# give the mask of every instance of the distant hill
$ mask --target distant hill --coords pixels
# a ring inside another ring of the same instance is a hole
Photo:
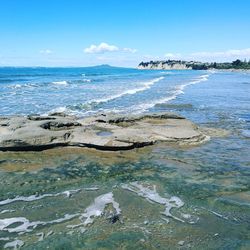
[[[238,59],[232,62],[218,63],[215,62],[211,63],[205,63],[194,61],[171,60],[163,61],[156,61],[142,62],[138,65],[138,69],[161,69],[159,70],[170,69],[182,70],[189,69],[198,70],[219,69],[250,69],[250,59],[247,63],[246,59],[244,62]]]

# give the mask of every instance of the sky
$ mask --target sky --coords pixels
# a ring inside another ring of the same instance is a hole
[[[163,0],[0,0],[0,66],[88,66],[104,64],[108,64],[116,66],[135,67],[142,61],[176,59],[206,61],[231,61],[238,58],[250,60],[250,0],[244,0],[177,0],[173,1]]]

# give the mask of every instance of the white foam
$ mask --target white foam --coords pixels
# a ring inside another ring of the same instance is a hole
[[[66,195],[64,196],[69,197],[73,194],[81,191],[82,190],[91,191],[95,191],[99,189],[96,187],[91,187],[89,188],[78,189],[72,190],[68,190],[57,193],[51,194],[50,193],[46,194],[39,195],[23,196],[16,196],[15,198],[9,199],[9,198],[5,200],[0,201],[0,206],[15,202],[19,201],[28,202],[39,200],[48,197],[56,197],[62,195]],[[6,212],[10,211],[8,210],[4,210]],[[3,213],[3,211],[2,212],[0,213]]]
[[[0,241],[7,241],[11,239],[8,237],[2,237],[1,236]]]
[[[21,248],[24,244],[25,243],[21,240],[15,239],[17,240],[15,240],[11,242],[9,242],[4,245],[4,249],[9,248],[13,248],[15,250]]]
[[[165,97],[161,99],[158,99],[148,103],[138,104],[140,105],[135,105],[129,108],[132,111],[137,112],[139,113],[144,112],[151,108],[152,108],[157,104],[161,104],[166,103],[175,99],[179,96],[179,95],[184,94],[184,89],[188,86],[192,85],[205,81],[207,81],[209,76],[207,73],[206,75],[202,75],[200,76],[196,79],[189,82],[185,84],[177,85],[170,96]]]
[[[0,212],[0,214],[9,213],[16,211],[14,210],[4,210]]]
[[[66,81],[55,81],[51,83],[54,83],[52,84],[59,85],[68,85],[68,82]]]
[[[150,89],[151,86],[163,79],[164,79],[163,75],[162,77],[159,77],[146,82],[142,83],[142,87],[137,88],[133,89],[125,90],[124,92],[114,95],[105,98],[93,100],[87,103],[85,103],[85,105],[98,104],[103,103],[116,99],[120,98],[126,95],[131,95],[135,94],[139,92],[146,91],[144,90]]]
[[[37,224],[30,223],[30,221],[24,217],[12,217],[14,218],[9,218],[1,219],[0,222],[0,230],[5,231],[7,231],[11,233],[14,232],[19,232],[28,231],[29,226],[30,227],[33,227]],[[10,226],[14,224],[16,223],[20,224],[15,227],[7,228]]]
[[[98,99],[94,99],[85,103],[82,104],[82,106],[86,106],[86,109],[88,106],[88,108],[99,104],[108,102],[122,97],[126,95],[133,95],[139,92],[141,92],[151,88],[151,86],[160,81],[164,79],[164,78],[162,75],[161,77],[155,78],[151,80],[141,83],[141,87],[136,88],[132,89],[126,90],[118,94],[113,95],[103,98]],[[87,115],[92,113],[96,113],[96,111],[90,110],[87,111],[83,113],[84,112],[75,111],[71,110],[68,108],[64,106],[63,107],[59,107],[52,110],[47,113],[43,114],[46,115],[53,113],[58,112],[76,115]],[[156,104],[152,104],[152,106],[149,104],[148,108],[152,107]],[[120,110],[116,111],[119,112],[120,112]]]
[[[207,210],[218,217],[223,218],[223,219],[228,220],[228,217],[224,216],[225,215],[219,214],[219,213],[212,210]]]
[[[39,236],[38,241],[42,241],[44,238],[44,233],[42,232],[38,233],[35,235]]]
[[[172,218],[182,222],[186,222],[185,221],[171,214],[170,211],[173,208],[179,208],[183,206],[184,202],[179,198],[175,196],[173,196],[169,199],[162,197],[157,193],[156,188],[157,187],[153,186],[153,189],[146,187],[142,185],[137,182],[133,182],[133,183],[128,184],[124,184],[123,183],[122,188],[130,191],[135,193],[140,196],[144,198],[150,202],[161,204],[165,206],[165,210],[162,214],[168,217],[172,217]]]
[[[0,206],[3,205],[4,205],[18,201],[20,201],[29,202],[38,200],[42,199],[46,197],[55,197],[61,195],[65,195],[66,197],[70,197],[71,194],[75,193],[80,191],[80,189],[76,189],[78,190],[69,190],[58,193],[52,194],[35,195],[27,196],[18,196],[14,198],[10,199],[8,199],[0,201]]]
[[[65,214],[64,217],[50,221],[44,222],[46,221],[38,221],[30,222],[27,218],[23,217],[16,217],[10,218],[0,219],[0,230],[4,231],[8,231],[10,233],[23,233],[30,232],[35,228],[40,225],[44,226],[45,225],[59,223],[69,220],[76,217],[80,215],[81,214]],[[9,227],[12,226],[17,223],[18,224],[14,227]]]
[[[121,210],[118,203],[114,200],[112,191],[108,193],[98,196],[97,199],[96,197],[93,204],[86,208],[84,212],[81,216],[80,218],[83,222],[84,227],[85,226],[93,223],[95,217],[98,217],[102,215],[107,204],[112,204],[116,212],[116,214],[120,214],[121,212]]]
[[[58,107],[51,110],[47,113],[42,114],[42,115],[47,116],[53,113],[67,113],[68,111],[67,107],[63,106],[62,107]]]
[[[11,88],[16,89],[21,88],[23,86],[19,84],[14,84],[16,85],[12,85]]]
[[[81,81],[86,82],[91,82],[91,79],[84,79]]]

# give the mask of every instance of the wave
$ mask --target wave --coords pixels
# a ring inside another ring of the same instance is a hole
[[[84,109],[85,110],[89,110],[103,103],[105,103],[122,97],[126,95],[132,95],[146,90],[151,88],[151,86],[163,79],[165,78],[162,76],[160,77],[159,77],[143,83],[141,87],[133,89],[125,90],[125,91],[118,94],[109,96],[105,98],[97,99],[92,100],[88,102],[75,105],[67,107],[73,110],[80,110]]]
[[[118,94],[105,98],[93,101],[94,102],[100,104],[98,103],[102,103],[110,101],[121,97],[127,95],[131,95],[135,94],[139,92],[146,91],[144,90],[150,89],[151,86],[156,83],[165,78],[163,77],[159,77],[149,81],[145,82],[142,87],[133,89],[127,90],[119,94]]]
[[[16,89],[21,88],[23,86],[19,84],[14,84],[16,85],[13,85],[9,88]]]
[[[80,81],[87,82],[91,82],[91,79],[83,79]]]
[[[51,83],[54,83],[52,84],[59,85],[68,85],[68,82],[66,81],[55,81]]]
[[[187,83],[179,85],[178,84],[172,92],[171,90],[171,95],[163,98],[161,99],[155,100],[149,103],[137,105],[133,107],[132,108],[133,111],[139,113],[144,112],[151,108],[155,107],[157,105],[166,103],[175,99],[179,96],[179,95],[184,94],[184,89],[188,86],[196,84],[208,80],[209,76],[207,73],[206,75],[202,75],[195,79]],[[130,109],[131,111],[131,106]]]
[[[7,86],[7,88],[14,89],[29,88],[39,87],[37,86],[39,85],[31,83],[28,83],[24,84],[16,84],[12,85],[14,84]]]
[[[151,86],[165,78],[166,77],[160,76],[162,77],[155,78],[149,81],[142,83],[142,86],[134,89],[130,89],[115,95],[107,96],[109,97],[99,99],[95,99],[85,103],[81,103],[76,105],[72,105],[61,107],[56,108],[48,113],[60,112],[82,116],[90,115],[104,110],[103,109],[93,110],[93,108],[97,108],[100,104],[108,102],[122,97],[126,95],[132,95],[137,93],[151,88]],[[130,112],[141,113],[146,111],[156,106],[159,108],[159,105],[167,103],[175,99],[180,95],[183,94],[186,87],[192,85],[202,82],[207,81],[210,75],[208,74],[204,74],[184,84],[177,85],[172,91],[169,91],[169,96],[160,99],[154,100],[148,103],[139,104],[122,109],[118,109],[106,110],[111,111],[115,113],[123,113]]]

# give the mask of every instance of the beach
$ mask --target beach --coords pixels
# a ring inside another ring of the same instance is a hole
[[[23,249],[221,249],[247,249],[249,245],[250,200],[249,177],[250,172],[249,143],[249,111],[250,73],[244,71],[236,72],[179,70],[143,70],[103,66],[84,68],[0,68],[0,148],[0,248],[15,247]]]

